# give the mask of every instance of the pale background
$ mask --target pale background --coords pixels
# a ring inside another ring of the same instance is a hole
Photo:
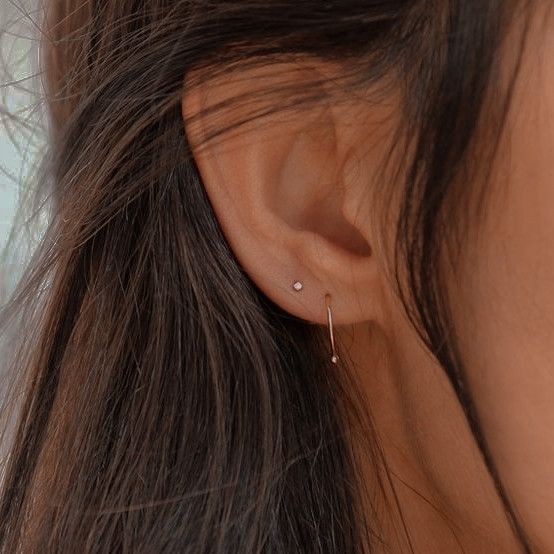
[[[29,190],[31,170],[38,160],[38,153],[42,145],[42,134],[41,130],[39,81],[36,77],[36,60],[38,55],[35,22],[40,19],[37,0],[0,0],[0,250],[4,255],[0,260],[0,305],[5,298],[5,294],[13,287],[31,244],[25,244],[25,238],[20,229],[17,239],[10,246],[9,252],[4,251],[7,240],[15,218],[19,197]]]

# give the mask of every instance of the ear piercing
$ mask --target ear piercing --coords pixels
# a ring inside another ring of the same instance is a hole
[[[336,351],[335,345],[333,324],[331,304],[331,297],[328,292],[325,296],[325,302],[327,314],[327,321],[329,333],[331,348],[331,362],[336,365],[340,359]],[[301,281],[295,281],[291,284],[294,291],[299,292],[303,290],[304,286]]]
[[[295,281],[292,285],[292,287],[295,291],[300,292],[303,288],[303,283],[299,281]]]

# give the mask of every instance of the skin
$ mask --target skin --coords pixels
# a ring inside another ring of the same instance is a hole
[[[201,120],[185,127],[201,175],[221,226],[240,263],[264,293],[291,313],[316,324],[326,325],[324,294],[330,293],[342,371],[350,371],[371,412],[414,550],[431,554],[449,552],[520,552],[460,406],[440,366],[426,350],[405,317],[390,279],[391,227],[382,227],[384,203],[379,203],[380,165],[401,113],[393,91],[377,105],[357,99],[341,103],[322,103],[302,115],[276,114],[200,149],[197,145],[211,123],[224,123],[227,114],[214,121]],[[481,424],[504,485],[536,552],[554,552],[554,434],[554,161],[554,18],[548,9],[538,9],[508,121],[489,184],[488,208],[468,236],[450,286],[454,321]],[[336,75],[337,67],[309,60],[267,69],[245,70],[234,79],[214,80],[208,86],[183,88],[183,119],[203,106],[260,86],[278,85],[282,78],[305,80]],[[398,510],[383,510],[382,535],[388,546],[382,552],[410,551]],[[507,68],[516,56],[508,41],[503,53]],[[364,480],[373,487],[373,467],[364,465]],[[305,287],[299,294],[290,285],[299,279]],[[394,213],[395,203],[386,206]]]

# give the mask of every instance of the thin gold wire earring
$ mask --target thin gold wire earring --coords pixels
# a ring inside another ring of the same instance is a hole
[[[334,337],[333,325],[331,305],[330,301],[332,297],[327,293],[325,296],[325,300],[327,312],[327,318],[330,340],[332,353],[331,358],[331,363],[337,364],[340,359],[336,351]]]

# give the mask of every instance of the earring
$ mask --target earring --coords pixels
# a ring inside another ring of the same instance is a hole
[[[303,288],[303,283],[299,281],[295,281],[292,285],[292,287],[296,292],[300,292]]]
[[[330,300],[331,299],[330,294],[325,294],[325,300],[327,312],[327,317],[329,333],[332,353],[331,360],[332,363],[337,364],[340,359],[336,352],[335,345],[333,327],[332,313],[331,309]]]

